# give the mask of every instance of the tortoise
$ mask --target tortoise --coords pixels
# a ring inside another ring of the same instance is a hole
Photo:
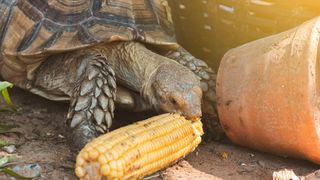
[[[178,112],[190,119],[201,117],[201,107],[202,95],[204,91],[204,101],[213,106],[215,101],[213,93],[214,89],[215,75],[205,62],[194,57],[176,42],[170,14],[170,9],[165,0],[22,0],[0,0],[0,43],[1,47],[0,64],[0,74],[3,79],[13,82],[17,86],[51,100],[60,101],[71,101],[67,117],[67,123],[71,130],[72,141],[81,147],[91,139],[101,133],[107,132],[113,122],[115,106],[137,111],[141,111],[152,108],[159,111],[168,112]]]

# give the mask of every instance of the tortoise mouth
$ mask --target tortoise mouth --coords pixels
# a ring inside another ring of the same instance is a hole
[[[176,113],[179,114],[188,120],[193,121],[199,121],[197,120],[201,119],[202,115],[201,110],[199,113],[193,114],[188,113],[184,113],[180,111],[175,110],[170,112],[168,113]],[[167,112],[163,110],[158,110],[158,113],[167,113],[169,112]]]
[[[186,115],[182,114],[187,120],[196,121],[200,119],[202,115],[200,114],[193,115],[189,116],[191,115]]]

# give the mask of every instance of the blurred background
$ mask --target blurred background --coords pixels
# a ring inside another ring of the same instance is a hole
[[[173,20],[175,24],[176,33],[178,42],[190,52],[197,57],[206,60],[213,69],[217,70],[219,65],[220,60],[225,52],[231,48],[238,46],[244,43],[286,30],[316,16],[320,15],[320,0],[169,0],[173,15]]]

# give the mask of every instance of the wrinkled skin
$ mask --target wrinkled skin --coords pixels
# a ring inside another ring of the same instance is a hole
[[[202,116],[201,107],[202,91],[200,87],[200,81],[192,71],[172,60],[153,52],[140,43],[132,42],[119,42],[109,44],[96,46],[88,49],[59,55],[50,57],[53,59],[45,61],[38,69],[36,79],[33,85],[32,91],[38,94],[48,94],[61,93],[60,96],[64,94],[70,98],[70,107],[68,115],[68,123],[72,130],[72,141],[80,148],[89,141],[100,133],[107,132],[113,119],[114,101],[119,101],[115,104],[124,106],[133,102],[140,106],[135,109],[147,109],[149,105],[159,112],[177,112],[192,120]],[[120,97],[116,98],[116,86],[122,86],[133,92],[129,93],[122,87],[119,95],[123,94],[127,96],[123,98]],[[138,101],[137,94],[140,94],[143,99]],[[134,107],[132,104],[126,107]]]
[[[196,76],[188,69],[173,61],[172,60],[154,53],[139,43],[124,43],[124,45],[116,43],[116,48],[110,51],[110,49],[104,49],[103,53],[116,57],[110,62],[117,73],[116,74],[117,80],[124,86],[141,94],[148,103],[152,105],[154,109],[166,112],[177,112],[182,114],[191,119],[201,116],[201,104],[202,92],[200,86],[200,82]]]

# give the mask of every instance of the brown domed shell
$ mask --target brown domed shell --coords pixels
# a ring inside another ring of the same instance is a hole
[[[177,48],[178,46],[175,41],[173,28],[169,10],[166,0],[0,0],[0,75],[4,78],[23,88],[27,88],[27,80],[32,80],[36,69],[49,55],[92,46],[98,43],[105,43],[122,40],[125,41],[138,41],[151,44],[168,46],[171,48]]]
[[[0,21],[0,30],[4,28],[2,43],[2,51],[6,54],[32,55],[39,54],[46,52],[58,52],[81,48],[102,42],[108,42],[118,40],[123,40],[127,41],[134,40],[155,44],[174,44],[173,32],[171,23],[167,16],[167,8],[163,4],[163,0],[66,0],[1,0],[0,7],[4,7],[7,11],[4,16]],[[7,21],[3,24],[1,21]]]

